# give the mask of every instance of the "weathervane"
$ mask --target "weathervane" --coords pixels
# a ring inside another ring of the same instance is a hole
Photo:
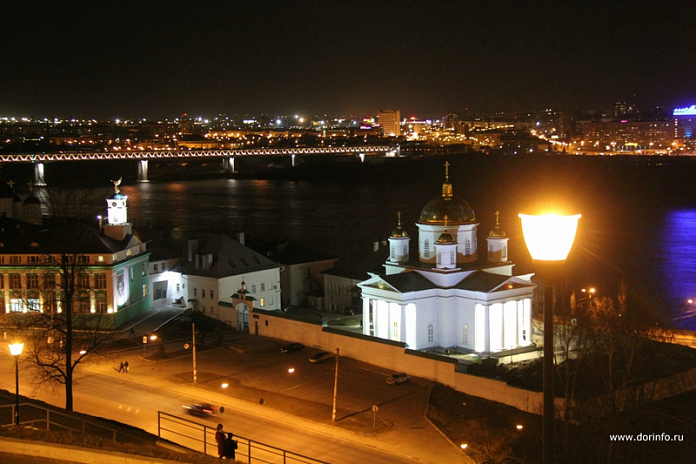
[[[118,187],[121,183],[122,181],[122,177],[119,178],[119,179],[115,181],[114,180],[110,181],[114,184],[114,188],[115,194],[118,194],[120,191]]]

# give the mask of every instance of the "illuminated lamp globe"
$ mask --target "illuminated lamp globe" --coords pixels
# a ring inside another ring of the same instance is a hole
[[[13,343],[15,344],[10,344],[8,345],[12,356],[18,356],[22,354],[24,343]]]
[[[567,258],[573,243],[576,234],[578,221],[581,216],[580,214],[572,215],[547,214],[541,215],[533,215],[519,214],[521,221],[525,242],[533,260],[538,261],[562,262]]]

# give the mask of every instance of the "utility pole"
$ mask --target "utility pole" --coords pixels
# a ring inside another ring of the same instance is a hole
[[[337,348],[335,358],[335,378],[333,396],[332,420],[332,421],[336,421],[336,413],[337,391],[338,378],[339,356],[339,348]]]
[[[197,382],[196,355],[196,347],[195,328],[195,324],[196,323],[192,322],[192,343],[193,365],[193,384],[195,385]]]

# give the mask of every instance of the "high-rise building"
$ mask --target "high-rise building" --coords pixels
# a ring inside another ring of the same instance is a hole
[[[401,136],[401,127],[400,123],[401,117],[400,110],[396,110],[386,109],[386,110],[378,112],[378,118],[379,124],[382,128],[382,132],[384,136]]]

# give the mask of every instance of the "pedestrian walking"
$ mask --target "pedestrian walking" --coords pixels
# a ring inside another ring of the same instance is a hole
[[[217,445],[219,459],[225,457],[225,434],[223,428],[223,426],[220,422],[217,426],[215,438]]]
[[[234,460],[235,458],[236,449],[238,448],[237,440],[233,440],[233,434],[228,432],[227,437],[224,441],[224,445],[225,457],[229,460]]]
[[[124,366],[124,372],[127,373],[128,373],[129,369],[129,365],[128,361],[125,361]]]
[[[122,362],[121,360],[120,365],[118,372],[120,373],[124,372],[124,368],[125,368],[123,360]]]

